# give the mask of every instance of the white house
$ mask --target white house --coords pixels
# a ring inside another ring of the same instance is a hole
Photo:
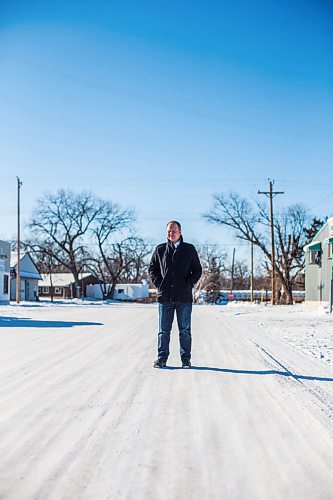
[[[20,300],[25,301],[31,301],[38,300],[38,281],[42,279],[32,259],[28,253],[20,255]],[[16,300],[16,287],[17,265],[17,253],[12,253],[11,257],[10,276],[11,274],[10,287],[10,300]]]
[[[10,296],[9,292],[10,274],[10,262],[11,248],[9,243],[0,240],[0,304],[8,304]]]
[[[130,300],[145,299],[149,297],[149,286],[146,282],[144,283],[117,284],[115,289],[114,296],[114,300]],[[103,298],[101,288],[99,284],[91,285],[86,287],[86,296],[90,298],[101,299]],[[111,284],[106,286],[111,287]]]
[[[333,297],[333,218],[331,216],[313,238],[311,242],[303,248],[306,253],[305,266],[305,279],[306,301],[308,304],[313,303],[313,304],[328,303]]]

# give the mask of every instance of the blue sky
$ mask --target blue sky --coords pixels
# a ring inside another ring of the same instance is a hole
[[[182,221],[185,239],[198,241],[213,240],[229,249],[235,244],[229,232],[203,222],[201,215],[212,207],[212,194],[234,190],[249,198],[257,198],[257,189],[268,190],[268,178],[275,180],[275,188],[286,193],[275,199],[275,209],[302,201],[318,216],[332,216],[333,181],[330,177],[333,155],[333,7],[329,0],[273,1],[262,0],[226,2],[220,1],[81,1],[35,2],[0,0],[0,161],[1,167],[0,238],[10,238],[15,234],[16,174],[22,179],[22,212],[23,226],[38,198],[47,191],[68,188],[78,191],[86,190],[137,210],[139,233],[157,241],[164,240],[164,223],[172,217]]]

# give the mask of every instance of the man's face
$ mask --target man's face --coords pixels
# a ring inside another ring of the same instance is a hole
[[[177,224],[173,223],[167,225],[167,238],[173,243],[175,243],[180,239],[181,233]]]

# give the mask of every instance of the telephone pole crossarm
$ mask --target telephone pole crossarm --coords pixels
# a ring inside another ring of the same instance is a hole
[[[270,196],[270,192],[267,192],[258,190],[258,194],[266,194],[264,195]],[[278,191],[274,191],[273,193],[272,191],[273,198],[276,195],[280,194],[284,194],[284,192],[280,191],[282,192]]]

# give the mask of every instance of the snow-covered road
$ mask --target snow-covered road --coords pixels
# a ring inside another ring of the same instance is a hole
[[[168,369],[154,369],[157,310],[155,305],[105,304],[48,305],[41,304],[33,306],[0,306],[0,499],[5,500],[145,499],[300,500],[333,500],[333,319],[323,311],[303,307],[237,306],[195,306],[193,313],[193,370],[180,370],[177,331],[173,331]]]

